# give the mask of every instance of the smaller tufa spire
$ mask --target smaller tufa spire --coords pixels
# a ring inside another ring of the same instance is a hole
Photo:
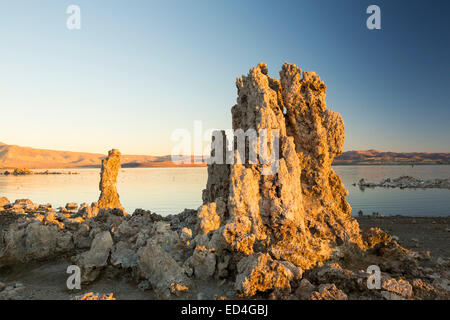
[[[124,210],[120,202],[119,197],[116,186],[117,182],[117,178],[120,167],[121,169],[120,160],[121,154],[119,150],[113,149],[108,152],[108,157],[102,160],[102,166],[100,175],[101,177],[100,181],[99,188],[101,192],[99,200],[98,205],[100,209],[119,209]]]

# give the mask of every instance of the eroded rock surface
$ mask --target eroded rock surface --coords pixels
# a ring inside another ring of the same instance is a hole
[[[148,279],[150,283],[153,287],[162,297],[167,298],[173,293],[180,288],[180,290],[186,290],[190,287],[188,285],[190,281],[184,271],[168,252],[164,251],[158,244],[150,240],[145,247],[140,248],[138,252],[139,260],[139,269],[143,276]]]
[[[257,253],[241,259],[237,267],[238,275],[236,281],[236,290],[246,296],[252,296],[259,292],[263,292],[272,289],[290,290],[290,282],[294,277],[293,273],[284,265],[278,261],[272,259],[269,254]]]
[[[106,267],[108,263],[109,256],[114,244],[110,232],[105,231],[97,234],[92,242],[90,250],[85,252],[78,256],[74,259],[74,263],[81,268],[82,275],[81,276],[81,281],[85,283],[89,283],[95,280],[101,272],[102,268]]]

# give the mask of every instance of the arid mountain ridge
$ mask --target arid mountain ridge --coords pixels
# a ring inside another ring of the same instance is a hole
[[[9,145],[0,142],[0,168],[18,168],[43,169],[78,168],[101,167],[101,160],[107,156],[102,154],[82,152],[60,151],[17,146],[18,145]],[[388,152],[376,150],[367,150],[365,151],[349,151],[345,152],[334,160],[333,164],[337,165],[404,164],[450,164],[450,153],[439,153],[417,152],[410,153],[394,152]],[[139,167],[180,167],[207,166],[203,163],[181,164],[173,163],[170,155],[162,156],[140,155],[122,155],[121,159],[122,167],[126,168]],[[196,159],[201,158],[196,155]]]
[[[344,165],[349,164],[367,165],[374,164],[450,164],[450,153],[412,152],[397,152],[383,151],[371,149],[372,150],[360,151],[347,151],[335,159],[334,164]]]
[[[102,159],[106,158],[106,154],[102,154],[82,152],[60,151],[17,146],[18,145],[8,145],[0,142],[0,168],[19,168],[42,169],[80,168],[96,168],[101,166]],[[176,164],[172,162],[170,155],[164,156],[136,155],[122,155],[121,158],[122,167],[171,167],[194,166],[206,166],[206,164],[200,163],[194,163],[189,165],[183,164]]]

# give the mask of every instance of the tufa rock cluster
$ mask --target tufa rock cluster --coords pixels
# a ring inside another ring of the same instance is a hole
[[[279,162],[277,172],[269,174],[262,172],[269,166],[259,159],[257,164],[243,159],[226,165],[226,147],[224,147],[224,163],[211,163],[208,168],[208,182],[203,194],[204,205],[199,209],[199,237],[206,238],[207,247],[215,252],[219,262],[228,261],[228,271],[237,274],[236,288],[246,295],[252,295],[257,291],[265,291],[266,287],[287,287],[293,276],[288,264],[295,268],[309,269],[328,258],[336,245],[349,244],[363,248],[358,222],[350,216],[351,208],[345,199],[347,192],[338,176],[331,167],[333,159],[342,153],[344,141],[344,124],[340,114],[326,109],[325,94],[326,86],[314,72],[302,72],[296,65],[285,63],[280,73],[280,80],[269,77],[265,63],[252,68],[248,74],[237,79],[236,84],[238,92],[237,104],[232,108],[233,130],[275,130],[279,132],[279,147],[272,145],[271,154],[276,153]],[[269,275],[261,282],[261,273]],[[240,156],[235,149],[235,161]],[[217,152],[213,146],[213,155]]]

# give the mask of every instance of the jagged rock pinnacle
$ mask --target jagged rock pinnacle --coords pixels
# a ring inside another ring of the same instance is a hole
[[[117,182],[117,178],[120,167],[121,169],[120,160],[121,154],[119,150],[113,149],[108,152],[108,157],[102,160],[102,166],[100,175],[101,177],[100,181],[99,188],[101,192],[99,200],[98,205],[100,209],[123,209],[123,208],[120,202],[119,197],[116,186]]]
[[[218,264],[227,264],[237,275],[236,288],[245,295],[251,295],[275,284],[261,284],[258,279],[260,270],[264,270],[267,279],[275,279],[269,275],[277,273],[276,287],[289,282],[279,277],[293,275],[296,268],[308,269],[329,258],[334,246],[347,243],[362,247],[359,225],[350,215],[351,208],[345,199],[347,193],[339,177],[331,167],[334,157],[341,154],[344,142],[344,124],[340,114],[326,109],[325,97],[326,86],[315,72],[303,72],[293,64],[285,63],[280,73],[280,80],[269,77],[266,64],[260,64],[249,71],[248,75],[238,78],[236,82],[238,93],[237,103],[232,109],[233,129],[246,131],[252,128],[258,132],[263,129],[279,131],[279,149],[268,150],[279,154],[279,170],[272,175],[262,174],[265,164],[259,163],[210,164],[208,168],[208,182],[203,194],[204,205],[199,209],[200,236],[209,235],[209,247],[217,254]]]

